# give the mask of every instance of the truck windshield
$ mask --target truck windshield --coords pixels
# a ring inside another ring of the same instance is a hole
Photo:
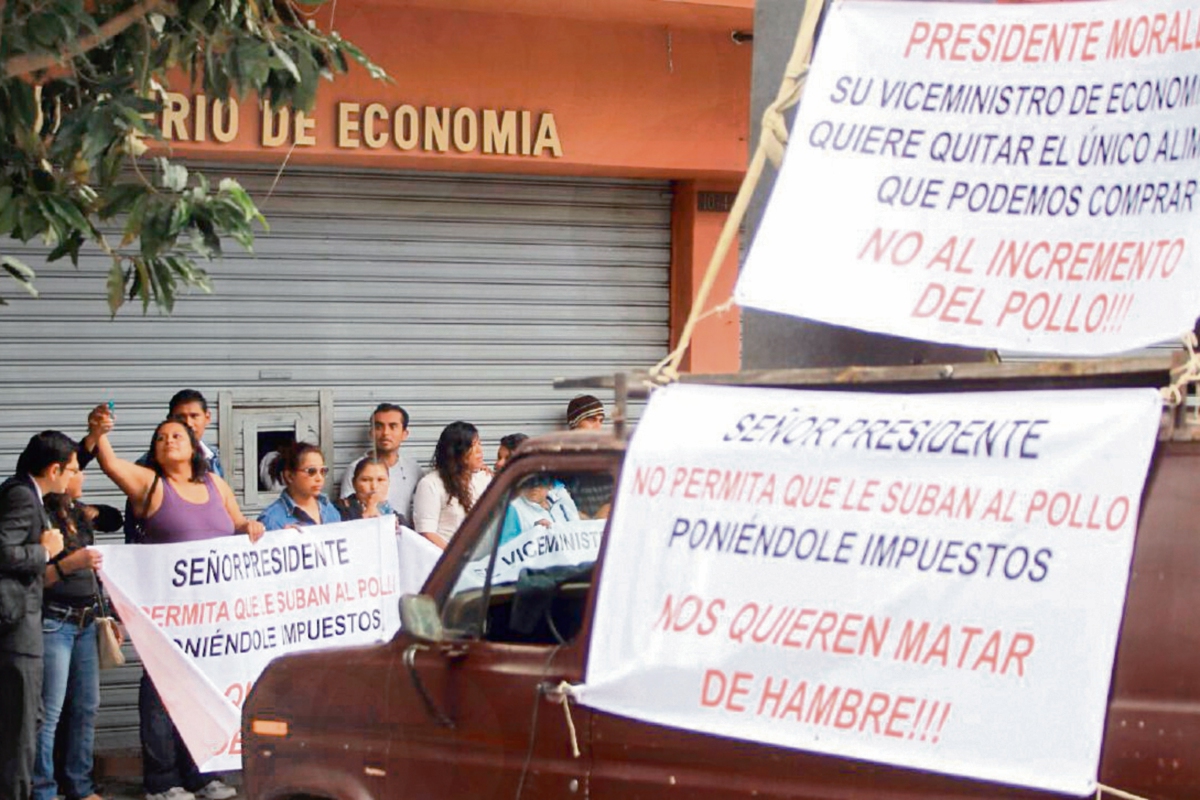
[[[526,644],[568,643],[581,627],[592,571],[600,547],[615,486],[614,476],[605,472],[557,472],[537,471],[521,477],[507,495],[494,506],[485,529],[442,607],[443,623],[447,636]]]

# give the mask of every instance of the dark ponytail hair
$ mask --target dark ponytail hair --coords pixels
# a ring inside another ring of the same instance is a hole
[[[317,446],[311,443],[301,441],[284,445],[278,449],[278,456],[270,465],[268,471],[271,478],[279,484],[284,484],[283,472],[288,471],[296,471],[307,454],[315,452],[322,456],[323,461],[323,454]]]
[[[434,452],[433,464],[449,495],[457,500],[465,511],[469,511],[473,504],[473,499],[470,484],[470,474],[467,468],[466,458],[478,436],[478,430],[474,425],[461,421],[456,421],[447,426],[442,432]]]
[[[86,523],[86,518],[81,515],[77,517],[75,513],[75,504],[72,497],[64,493],[47,493],[43,499],[43,505],[54,527],[58,527],[64,536],[65,550],[72,551],[82,546],[91,545],[91,530],[84,531],[79,524],[80,519]],[[84,542],[84,533],[88,534]]]

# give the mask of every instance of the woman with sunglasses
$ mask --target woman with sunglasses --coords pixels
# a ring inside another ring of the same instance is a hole
[[[278,458],[270,465],[271,477],[282,484],[285,488],[278,499],[264,509],[258,518],[267,530],[340,522],[341,516],[336,507],[321,493],[328,471],[321,452],[315,445],[305,442],[297,442],[280,449]]]

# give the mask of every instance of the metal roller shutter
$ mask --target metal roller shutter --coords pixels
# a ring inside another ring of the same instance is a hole
[[[368,444],[366,419],[378,401],[400,402],[413,416],[407,450],[426,463],[442,426],[461,418],[479,425],[490,461],[500,436],[518,431],[534,434],[560,427],[568,395],[550,387],[553,377],[589,375],[653,363],[667,354],[671,195],[666,182],[398,173],[288,167],[276,183],[275,169],[216,166],[211,174],[235,174],[259,202],[272,228],[257,239],[255,258],[234,250],[211,268],[216,294],[184,296],[170,319],[129,307],[111,321],[103,299],[107,260],[94,252],[81,260],[78,272],[65,262],[40,267],[44,250],[4,248],[36,268],[44,301],[16,297],[12,286],[0,288],[11,304],[0,311],[0,468],[8,475],[31,432],[51,427],[80,435],[88,407],[110,399],[116,403],[115,448],[130,458],[143,451],[171,393],[182,387],[198,388],[208,396],[216,421],[217,393],[318,388],[334,390],[336,474]],[[141,669],[135,664],[104,675],[103,705],[96,747],[107,750],[137,746],[136,682]],[[95,502],[122,503],[108,480],[93,467],[85,496]]]

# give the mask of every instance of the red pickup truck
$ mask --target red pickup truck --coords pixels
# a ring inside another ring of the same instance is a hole
[[[570,490],[586,523],[578,533],[601,541],[627,443],[620,429],[611,435],[559,434],[528,441],[482,497],[419,594],[400,601],[405,628],[390,641],[376,646],[286,656],[270,664],[243,707],[244,787],[248,800],[493,797],[680,798],[1004,798],[1049,796],[1044,793],[671,729],[593,711],[563,696],[559,684],[582,681],[588,656],[593,588],[603,565],[603,547],[594,563],[518,575],[497,560],[508,503],[533,484]],[[1200,461],[1199,425],[1181,410],[1166,412],[1146,487],[1113,678],[1099,781],[1148,798],[1200,798],[1200,544],[1194,527],[1200,518],[1200,494],[1192,484]],[[1167,385],[1170,357],[1103,361],[791,371],[708,378],[727,383],[847,390],[911,392]]]

